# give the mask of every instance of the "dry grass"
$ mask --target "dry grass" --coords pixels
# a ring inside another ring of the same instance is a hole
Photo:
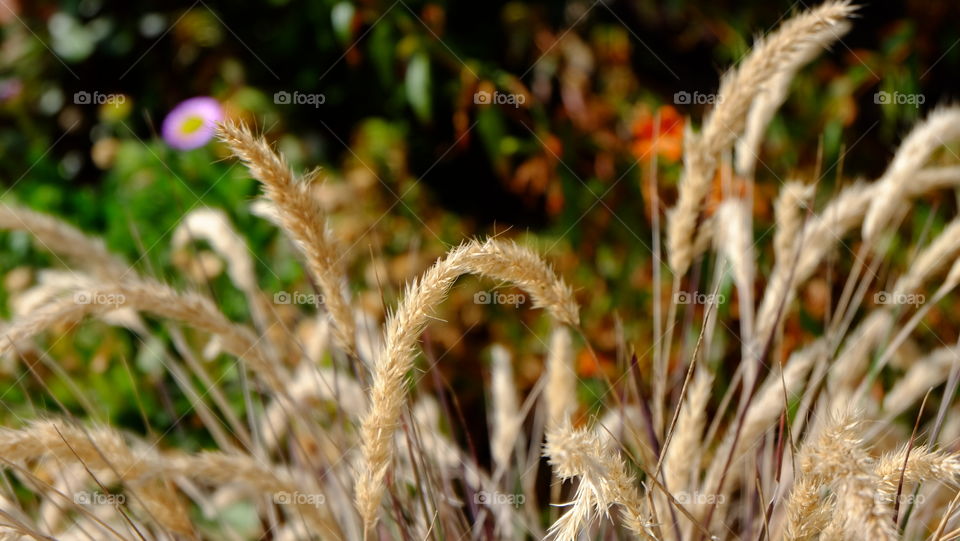
[[[577,306],[570,289],[533,253],[515,244],[490,239],[484,242],[468,242],[453,250],[408,287],[403,300],[387,321],[383,348],[374,366],[369,406],[361,425],[363,459],[357,473],[356,502],[364,522],[365,536],[370,535],[377,522],[384,489],[384,482],[394,454],[392,440],[407,397],[404,381],[413,364],[415,345],[431,317],[434,307],[441,303],[458,277],[471,273],[511,282],[525,290],[532,297],[534,306],[546,308],[559,322],[575,324],[579,321]]]
[[[312,175],[305,179],[298,179],[290,169],[283,157],[277,154],[262,137],[255,137],[245,125],[228,122],[221,126],[220,137],[248,167],[252,176],[263,184],[265,196],[275,207],[278,221],[304,255],[312,277],[322,290],[324,297],[324,304],[333,319],[340,343],[349,353],[355,353],[356,327],[352,310],[345,292],[346,278],[342,268],[340,251],[327,226],[325,214],[311,193]]]
[[[738,66],[723,77],[716,98],[717,105],[704,122],[701,132],[684,138],[684,175],[680,185],[677,204],[669,213],[668,236],[668,251],[671,267],[675,274],[682,275],[686,273],[695,254],[694,245],[696,223],[700,213],[700,206],[706,196],[723,152],[730,148],[743,131],[750,111],[772,80],[797,64],[799,58],[809,55],[811,43],[818,47],[842,34],[847,25],[846,20],[855,9],[849,1],[830,1],[786,21],[778,30],[756,42],[751,52]]]
[[[22,353],[21,375],[42,379],[38,366],[62,377],[62,366],[41,349],[93,316],[151,342],[217,448],[190,452],[174,449],[167,434],[129,435],[80,415],[42,416],[0,431],[0,539],[349,539],[613,539],[948,539],[960,529],[960,460],[954,396],[960,375],[956,346],[929,347],[930,337],[916,331],[960,281],[960,225],[948,217],[931,221],[931,235],[911,244],[906,265],[884,253],[889,225],[919,196],[960,185],[960,164],[927,165],[937,147],[957,136],[956,108],[939,109],[913,131],[878,182],[854,181],[817,205],[810,178],[785,184],[777,197],[773,237],[756,233],[752,192],[725,199],[709,219],[700,208],[725,156],[738,138],[737,169],[751,177],[756,149],[796,70],[846,30],[853,8],[848,2],[829,2],[785,22],[720,82],[723,99],[686,143],[685,171],[666,236],[675,283],[649,292],[657,300],[679,292],[696,255],[705,254],[690,286],[737,292],[732,309],[675,302],[655,313],[654,360],[630,346],[635,337],[617,336],[621,371],[599,391],[579,385],[574,363],[597,356],[581,326],[577,294],[535,251],[506,239],[471,240],[453,248],[409,284],[382,326],[351,297],[337,242],[306,179],[296,177],[281,156],[242,125],[226,124],[220,136],[263,185],[272,220],[293,240],[324,297],[326,314],[278,315],[261,288],[244,239],[218,210],[203,209],[188,216],[173,237],[175,249],[202,239],[226,262],[228,276],[249,304],[252,323],[231,321],[208,296],[179,290],[131,270],[99,241],[50,216],[0,205],[0,227],[25,231],[78,272],[42,271],[38,283],[10,299],[16,317],[4,327],[0,353]],[[465,273],[517,287],[550,317],[548,326],[530,328],[542,343],[543,368],[533,389],[519,387],[513,359],[524,353],[507,342],[493,347],[488,405],[490,440],[479,443],[438,376],[432,388],[419,381],[440,359],[425,347],[426,364],[418,364],[420,336],[431,326],[441,326],[451,288]],[[801,321],[795,301],[814,278],[841,293],[826,304],[822,334],[789,338],[781,331]],[[258,385],[225,386],[212,376],[200,350],[229,352]],[[868,298],[891,283],[896,294],[933,294],[927,305],[868,303]],[[63,380],[87,412],[93,396]],[[851,248],[848,266],[830,262],[840,246]],[[84,494],[111,500],[106,506],[77,496]],[[490,445],[490,464],[476,451]],[[826,268],[851,269],[839,277]]]

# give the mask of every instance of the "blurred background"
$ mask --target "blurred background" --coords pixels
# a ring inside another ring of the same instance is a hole
[[[698,125],[721,74],[747,51],[752,39],[808,5],[801,1],[505,1],[470,2],[278,0],[260,2],[0,0],[0,183],[6,200],[55,214],[98,236],[142,272],[183,288],[204,288],[236,320],[250,319],[244,300],[202,243],[188,250],[171,247],[171,234],[187,211],[204,206],[224,209],[257,256],[260,285],[268,292],[309,288],[295,251],[273,226],[253,214],[250,207],[260,188],[216,141],[185,151],[161,137],[161,124],[177,104],[196,96],[211,96],[230,117],[245,119],[267,135],[298,169],[322,168],[314,187],[348,256],[354,298],[377,321],[398,298],[400,286],[465,237],[499,233],[525,241],[541,251],[579,291],[585,337],[593,347],[577,360],[586,403],[599,403],[607,378],[620,374],[630,352],[646,363],[651,344],[652,219],[672,204],[680,171],[683,130]],[[802,71],[763,145],[756,187],[758,241],[771,221],[771,202],[785,178],[822,179],[817,192],[828,197],[838,180],[879,175],[904,131],[927,111],[960,95],[960,3],[941,1],[865,2],[849,36]],[[473,296],[498,284],[459,286],[424,339],[426,356],[444,360],[431,384],[451,390],[482,433],[487,347],[497,340],[515,345],[519,384],[528,389],[541,371],[545,322],[530,306],[479,305]],[[185,430],[173,422],[190,408],[146,349],[122,332],[91,324],[63,330],[69,337],[49,353],[98,398],[101,417],[133,427],[144,423],[135,400],[147,400],[148,426]],[[35,282],[34,268],[63,266],[19,233],[0,233],[1,304]],[[41,375],[0,383],[9,412],[28,408],[79,407]],[[797,340],[820,331],[834,283],[815,279],[802,292],[803,315],[787,327]],[[138,398],[126,365],[133,364],[155,393]],[[907,104],[877,100],[881,92],[922,97]],[[931,210],[956,204],[947,196],[928,202]],[[55,387],[30,401],[40,384]],[[951,318],[938,307],[929,318]],[[222,383],[232,386],[239,376],[227,374]],[[280,311],[310,310],[286,304]],[[735,314],[733,301],[720,309]],[[918,212],[920,226],[931,213]]]

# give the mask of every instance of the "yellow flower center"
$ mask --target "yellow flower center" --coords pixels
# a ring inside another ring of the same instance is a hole
[[[189,135],[194,133],[200,129],[204,124],[204,120],[200,115],[195,115],[186,118],[181,125],[180,130],[184,135]]]

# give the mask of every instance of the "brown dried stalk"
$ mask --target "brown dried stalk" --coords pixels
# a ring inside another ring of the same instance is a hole
[[[325,214],[316,199],[311,195],[309,183],[296,177],[282,156],[276,153],[263,138],[254,136],[246,125],[228,122],[220,126],[219,136],[247,166],[252,176],[262,183],[265,195],[276,207],[279,223],[305,257],[310,274],[319,286],[324,296],[324,302],[334,322],[336,335],[341,346],[351,353],[356,351],[356,327],[354,317],[344,290],[347,280],[341,264],[342,256],[337,244],[327,226]]]
[[[194,293],[180,293],[165,285],[155,282],[130,280],[116,285],[107,285],[78,290],[68,297],[62,298],[27,316],[14,321],[5,331],[0,342],[0,355],[19,342],[36,335],[56,325],[78,321],[89,315],[104,313],[127,307],[161,317],[176,320],[217,336],[226,351],[248,362],[251,368],[277,393],[284,394],[286,378],[281,367],[274,363],[262,349],[258,338],[250,329],[227,319],[208,298]]]
[[[750,54],[741,64],[723,77],[717,96],[717,106],[707,118],[700,133],[684,138],[684,174],[680,184],[677,203],[669,214],[668,231],[669,264],[677,276],[685,274],[694,256],[694,237],[701,204],[708,192],[722,153],[729,148],[743,129],[751,106],[773,78],[808,48],[810,43],[829,35],[830,28],[839,30],[855,9],[849,1],[828,2],[790,19],[775,32],[755,43]]]
[[[362,461],[356,475],[356,503],[364,523],[365,536],[372,535],[383,494],[386,475],[394,455],[393,437],[407,398],[405,379],[413,365],[416,342],[430,319],[433,311],[443,300],[458,277],[467,273],[477,274],[512,283],[524,289],[532,298],[534,307],[543,307],[559,322],[571,325],[578,324],[578,309],[570,288],[534,253],[513,243],[490,239],[482,243],[475,241],[468,242],[453,250],[408,286],[402,301],[386,323],[385,344],[375,364],[368,411],[361,421]]]

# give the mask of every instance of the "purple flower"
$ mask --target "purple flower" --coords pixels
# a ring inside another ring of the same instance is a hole
[[[13,78],[12,79],[0,80],[0,103],[13,99],[20,95],[23,88],[22,82],[19,79]]]
[[[216,130],[216,125],[224,119],[224,112],[222,107],[216,99],[209,97],[202,96],[188,99],[177,105],[164,119],[162,127],[162,137],[171,147],[181,150],[188,150],[198,148],[206,144],[214,137]]]

